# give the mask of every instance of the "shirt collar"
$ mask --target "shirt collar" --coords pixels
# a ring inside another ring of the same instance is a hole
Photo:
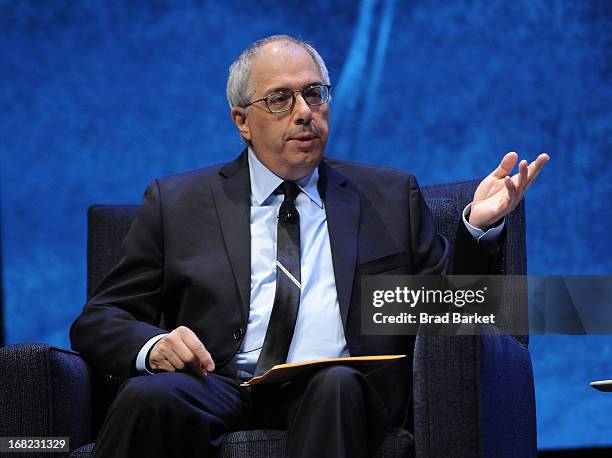
[[[251,206],[263,206],[269,198],[284,180],[275,174],[259,161],[250,147],[248,150],[248,158],[251,187]],[[313,172],[299,180],[296,183],[300,188],[302,192],[306,194],[312,202],[321,208],[324,207],[317,188],[319,177],[318,167]]]

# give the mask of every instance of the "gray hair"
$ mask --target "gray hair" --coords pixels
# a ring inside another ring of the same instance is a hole
[[[254,42],[250,47],[243,51],[239,57],[232,63],[229,69],[229,75],[226,88],[226,94],[230,107],[243,107],[249,103],[248,94],[250,73],[254,61],[261,47],[269,43],[279,41],[283,41],[291,43],[301,47],[310,55],[318,68],[323,84],[330,84],[329,75],[324,60],[313,46],[306,42],[287,35],[274,35]]]

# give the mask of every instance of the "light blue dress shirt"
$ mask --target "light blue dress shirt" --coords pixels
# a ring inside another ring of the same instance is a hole
[[[297,182],[302,192],[297,196],[295,204],[300,215],[301,289],[299,310],[293,337],[287,359],[288,363],[317,359],[349,356],[342,324],[335,282],[325,208],[317,188],[319,177],[317,168],[312,173]],[[240,378],[246,378],[253,374],[264,340],[273,305],[276,285],[276,254],[277,216],[284,197],[282,193],[274,193],[284,180],[273,173],[258,160],[250,148],[248,158],[251,185],[250,208],[251,259],[250,310],[246,331],[240,348],[232,361]],[[494,244],[503,229],[505,221],[485,232],[469,224],[467,220],[471,203],[462,212],[463,221],[470,233],[482,244]],[[149,372],[146,368],[145,359],[151,347],[166,333],[152,337],[137,354],[136,369],[142,372]]]
[[[335,282],[325,208],[317,188],[319,176],[317,170],[297,182],[301,190],[294,203],[300,215],[301,292],[297,320],[287,359],[288,363],[324,358],[349,356],[341,319]],[[251,209],[250,220],[251,242],[251,259],[250,312],[245,335],[240,349],[234,359],[237,369],[247,373],[253,373],[263,344],[274,301],[276,282],[276,251],[277,217],[284,195],[275,191],[284,180],[273,173],[258,160],[250,149],[248,155],[251,184]]]

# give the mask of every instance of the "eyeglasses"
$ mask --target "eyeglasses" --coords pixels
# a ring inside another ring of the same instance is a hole
[[[244,106],[245,108],[258,102],[265,101],[268,110],[272,113],[278,113],[292,110],[295,104],[296,97],[295,93],[301,93],[303,98],[309,106],[314,106],[321,105],[329,101],[331,89],[331,85],[325,85],[315,84],[307,87],[301,90],[289,91],[281,91],[272,93],[260,99],[251,102]]]

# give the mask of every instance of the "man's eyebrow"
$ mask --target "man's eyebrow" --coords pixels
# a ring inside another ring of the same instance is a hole
[[[296,89],[285,87],[275,87],[270,89],[265,93],[270,94],[280,92],[290,92],[296,90]],[[315,81],[307,83],[303,86],[302,86],[301,90],[303,90],[309,87],[317,85],[321,85],[324,84],[320,81]]]

